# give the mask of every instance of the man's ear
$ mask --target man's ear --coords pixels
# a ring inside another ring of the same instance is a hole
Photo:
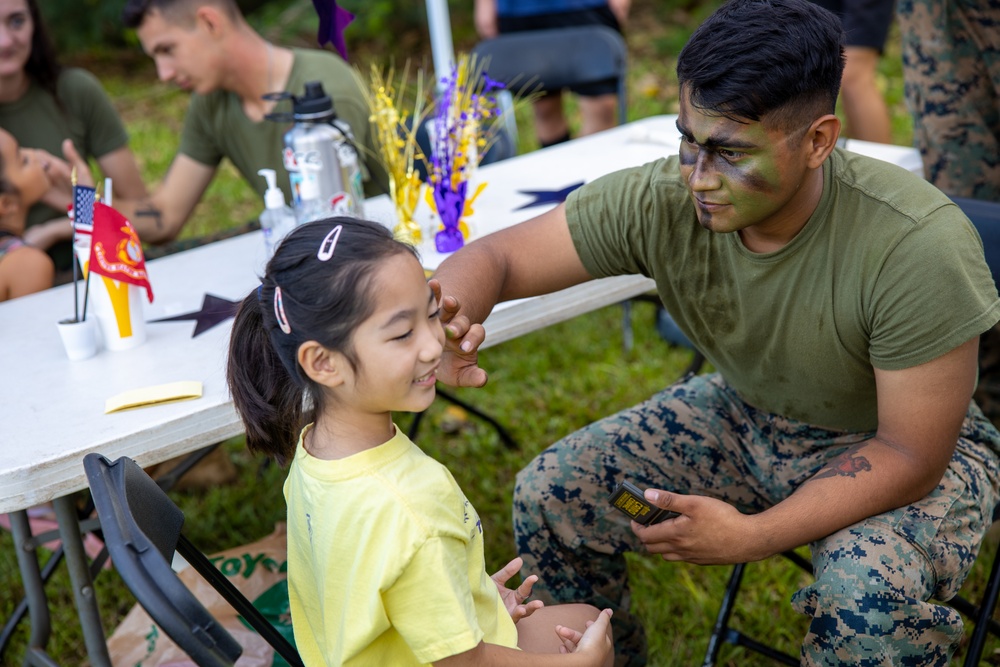
[[[195,15],[196,23],[202,25],[208,34],[217,37],[223,35],[229,28],[231,23],[228,16],[219,7],[212,5],[204,5],[197,8]]]
[[[820,167],[836,146],[841,130],[841,122],[835,114],[827,114],[813,121],[808,130],[803,140],[806,144],[805,149],[807,153],[807,163],[809,167],[815,169]]]
[[[345,367],[347,360],[342,353],[327,349],[316,341],[311,340],[303,343],[299,347],[297,353],[297,361],[308,377],[319,385],[331,388],[338,386],[345,381]]]

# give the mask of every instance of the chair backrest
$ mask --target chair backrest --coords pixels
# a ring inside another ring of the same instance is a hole
[[[626,121],[626,97],[627,47],[620,33],[604,25],[593,25],[510,33],[479,42],[471,51],[479,58],[490,58],[485,69],[490,77],[504,83],[515,92],[522,90],[529,92],[538,87],[549,90],[608,80],[616,80],[619,102],[619,125]]]
[[[952,197],[953,201],[960,207],[976,228],[984,244],[984,252],[986,261],[1000,290],[1000,202],[996,202],[966,198]]]
[[[84,457],[84,466],[108,551],[116,569],[139,603],[171,639],[201,667],[221,667],[233,664],[243,651],[241,647],[185,585],[171,567],[174,551],[180,553],[290,665],[302,665],[296,651],[238,589],[196,548],[181,533],[184,517],[181,511],[151,477],[131,459],[123,456],[113,463],[100,454],[92,453]]]

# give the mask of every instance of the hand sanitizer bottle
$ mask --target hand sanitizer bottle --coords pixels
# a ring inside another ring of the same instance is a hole
[[[257,172],[267,181],[267,188],[265,194],[265,208],[259,216],[262,231],[268,260],[273,256],[275,248],[284,236],[296,226],[296,218],[292,209],[285,204],[283,192],[276,185],[276,174],[274,169],[261,169]]]

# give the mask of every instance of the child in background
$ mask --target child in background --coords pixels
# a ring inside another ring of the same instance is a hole
[[[0,302],[52,287],[54,272],[53,262],[44,251],[26,244],[21,238],[24,233],[28,211],[49,189],[50,183],[42,156],[38,151],[20,148],[15,138],[7,130],[0,129]]]
[[[434,280],[429,285],[413,248],[395,240],[382,225],[351,218],[332,218],[297,227],[282,241],[268,265],[261,286],[244,300],[234,321],[226,376],[237,410],[246,427],[248,448],[291,464],[284,489],[287,504],[289,597],[296,643],[306,665],[612,665],[609,613],[584,604],[543,607],[540,601],[525,602],[537,577],[529,576],[516,590],[503,585],[521,569],[517,558],[492,577],[485,572],[482,527],[477,514],[445,466],[426,455],[393,424],[391,411],[422,411],[432,403],[445,338]],[[307,421],[302,399],[308,397],[312,408]]]

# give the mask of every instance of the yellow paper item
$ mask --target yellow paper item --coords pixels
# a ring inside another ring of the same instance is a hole
[[[202,397],[202,381],[179,381],[164,384],[129,390],[116,395],[106,400],[105,414],[125,409],[141,407],[179,400],[198,398]]]

